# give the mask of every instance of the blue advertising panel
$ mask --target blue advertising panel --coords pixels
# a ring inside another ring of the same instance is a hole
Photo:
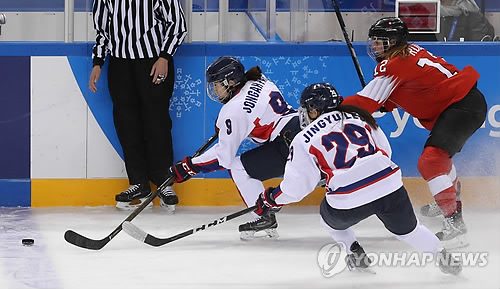
[[[30,175],[30,68],[30,58],[25,56],[11,57],[4,57],[0,56],[0,130],[1,134],[0,141],[0,159],[2,163],[0,167],[0,179],[29,179]]]
[[[12,57],[0,56],[0,206],[30,206],[30,76],[30,58],[26,56],[18,56]]]

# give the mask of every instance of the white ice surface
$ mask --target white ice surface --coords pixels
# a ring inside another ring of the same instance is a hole
[[[374,267],[376,275],[345,271],[330,278],[322,277],[317,263],[317,252],[332,240],[319,223],[318,207],[286,207],[278,214],[280,240],[260,240],[245,242],[239,240],[238,224],[251,220],[251,216],[247,215],[157,248],[141,243],[122,232],[99,251],[90,251],[76,247],[66,242],[63,237],[66,230],[71,229],[89,238],[98,239],[104,238],[129,215],[131,211],[119,211],[112,207],[83,208],[79,207],[60,208],[0,208],[0,288],[61,288],[65,289],[112,288],[275,288],[426,288],[500,288],[500,213],[498,209],[477,209],[465,211],[464,217],[469,230],[468,239],[472,245],[462,250],[469,252],[488,252],[488,264],[483,267],[466,267],[459,276],[445,276],[432,264],[422,267]],[[168,215],[160,208],[155,207],[151,210],[142,212],[133,222],[148,233],[160,237],[168,237],[240,210],[243,207],[178,207],[176,215]],[[372,217],[353,227],[358,239],[367,252],[397,252],[414,251],[409,245],[395,239],[376,218]],[[420,217],[420,222],[434,231],[440,230],[442,217],[432,218]],[[35,238],[35,245],[29,248],[21,244],[21,238]]]

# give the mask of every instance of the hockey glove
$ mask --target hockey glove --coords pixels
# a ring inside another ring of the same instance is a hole
[[[174,176],[174,178],[173,182],[176,183],[181,183],[188,180],[193,176],[197,175],[200,172],[198,168],[192,163],[191,158],[192,157],[185,157],[183,160],[178,162],[174,165],[169,168],[169,176]]]
[[[254,211],[257,215],[262,216],[268,215],[270,210],[277,210],[282,207],[282,205],[278,205],[275,201],[274,197],[272,193],[275,188],[271,187],[268,187],[264,192],[259,195],[259,197],[256,202],[257,209]]]

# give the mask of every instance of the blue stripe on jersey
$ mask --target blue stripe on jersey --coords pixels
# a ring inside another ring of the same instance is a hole
[[[197,168],[199,169],[201,173],[207,173],[212,172],[218,170],[223,170],[224,168],[219,163],[217,159],[215,159],[213,160],[208,162],[196,164]]]
[[[344,187],[340,187],[338,188],[334,191],[329,188],[328,190],[329,190],[328,194],[347,194],[363,188],[379,181],[391,175],[400,169],[397,167],[393,169],[391,167],[387,167],[387,168],[380,171],[368,177],[351,184]]]

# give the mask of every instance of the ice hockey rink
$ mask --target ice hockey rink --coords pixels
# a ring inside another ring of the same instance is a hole
[[[319,223],[318,207],[286,207],[278,215],[280,240],[263,239],[250,241],[239,240],[238,225],[252,219],[249,214],[156,248],[140,242],[130,237],[123,231],[99,251],[92,251],[73,246],[64,240],[64,231],[71,229],[91,239],[103,239],[132,212],[120,211],[113,207],[14,208],[0,208],[0,288],[62,288],[66,289],[111,288],[350,288],[500,288],[500,213],[498,209],[465,209],[464,217],[469,229],[468,239],[471,245],[461,250],[465,252],[487,252],[487,262],[485,266],[465,267],[459,276],[444,275],[431,262],[425,266],[401,267],[372,266],[375,274],[345,271],[328,278],[322,276],[317,260],[318,253],[322,247],[333,242]],[[132,222],[147,232],[158,237],[168,237],[240,210],[243,207],[179,207],[174,215],[169,215],[161,208],[156,207],[143,212]],[[367,252],[411,252],[412,248],[391,236],[376,218],[372,217],[354,227],[360,242]],[[431,218],[419,217],[420,221],[434,231],[440,229],[442,217]],[[24,238],[34,238],[36,243],[32,246],[23,246],[20,241]]]

